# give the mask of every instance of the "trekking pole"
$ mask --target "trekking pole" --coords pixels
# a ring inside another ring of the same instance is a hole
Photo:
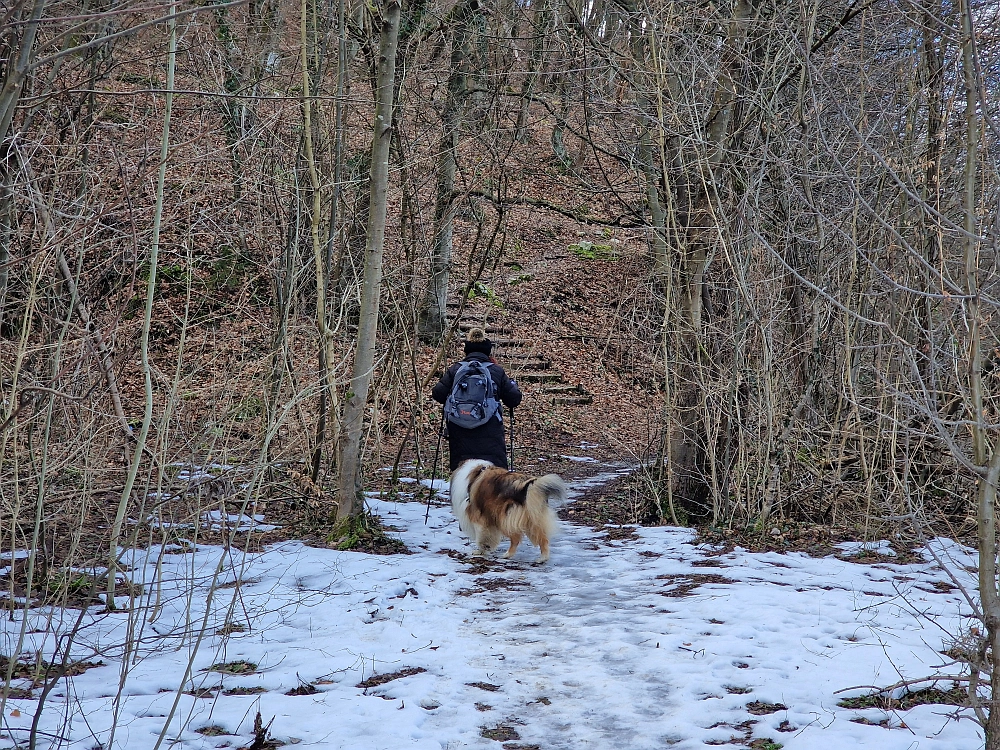
[[[439,425],[438,437],[432,471],[431,480],[431,485],[427,500],[424,524],[428,523],[431,501],[436,492],[436,473],[443,435],[445,416],[443,408],[442,410],[441,421]]]
[[[509,450],[509,457],[510,471],[514,471],[514,408],[510,406],[510,427]]]

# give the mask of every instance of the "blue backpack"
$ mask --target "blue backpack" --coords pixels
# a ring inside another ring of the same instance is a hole
[[[488,364],[477,360],[473,360],[465,363],[456,371],[452,388],[444,407],[445,416],[449,422],[464,428],[474,428],[485,424],[501,407],[496,395],[496,385],[490,373]]]

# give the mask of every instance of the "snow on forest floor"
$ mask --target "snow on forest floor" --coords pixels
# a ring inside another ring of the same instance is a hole
[[[897,565],[890,556],[867,555],[874,565],[832,557],[722,550],[697,545],[692,530],[671,527],[636,528],[634,537],[612,542],[602,531],[564,524],[547,565],[531,565],[538,552],[525,541],[513,561],[477,560],[446,506],[433,506],[426,526],[423,503],[371,500],[371,506],[407,545],[413,554],[384,556],[319,549],[288,541],[253,555],[210,547],[163,556],[161,603],[154,619],[88,611],[81,621],[74,657],[104,663],[55,684],[40,718],[38,747],[151,749],[160,748],[248,747],[258,710],[276,742],[304,747],[377,749],[422,748],[558,749],[747,747],[794,750],[849,748],[971,750],[982,746],[978,725],[948,717],[954,707],[924,704],[903,712],[838,707],[838,700],[870,692],[860,686],[883,686],[934,673],[950,635],[969,629],[969,607],[935,563]],[[1,623],[4,655],[22,638],[22,653],[52,650],[51,628],[69,629],[80,612],[35,610],[22,630],[21,612]],[[40,693],[29,699],[7,699],[0,748],[26,743]],[[934,542],[962,580],[973,585],[971,554],[951,542]],[[130,580],[153,582],[157,548],[132,554]],[[206,608],[207,595],[217,568],[221,587]],[[569,483],[577,495],[587,482]]]

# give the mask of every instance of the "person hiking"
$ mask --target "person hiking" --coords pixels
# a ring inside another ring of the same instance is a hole
[[[484,459],[504,469],[508,468],[501,403],[512,409],[522,402],[522,394],[516,383],[490,356],[493,345],[481,328],[472,328],[468,333],[464,344],[465,358],[450,365],[432,390],[432,397],[444,406],[449,446],[450,468],[453,472],[462,461],[469,459]]]

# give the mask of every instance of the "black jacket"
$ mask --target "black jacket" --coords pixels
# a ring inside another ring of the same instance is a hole
[[[467,459],[484,459],[504,468],[508,468],[504,427],[500,410],[487,423],[475,428],[464,428],[449,422],[448,426],[450,469],[455,470],[461,462]],[[462,360],[454,363],[448,368],[432,390],[432,398],[444,405],[452,389],[455,375],[463,363],[474,360],[488,363],[490,373],[497,388],[497,396],[502,403],[512,409],[522,402],[522,394],[514,380],[510,378],[500,366],[492,362],[488,355],[473,351]]]

